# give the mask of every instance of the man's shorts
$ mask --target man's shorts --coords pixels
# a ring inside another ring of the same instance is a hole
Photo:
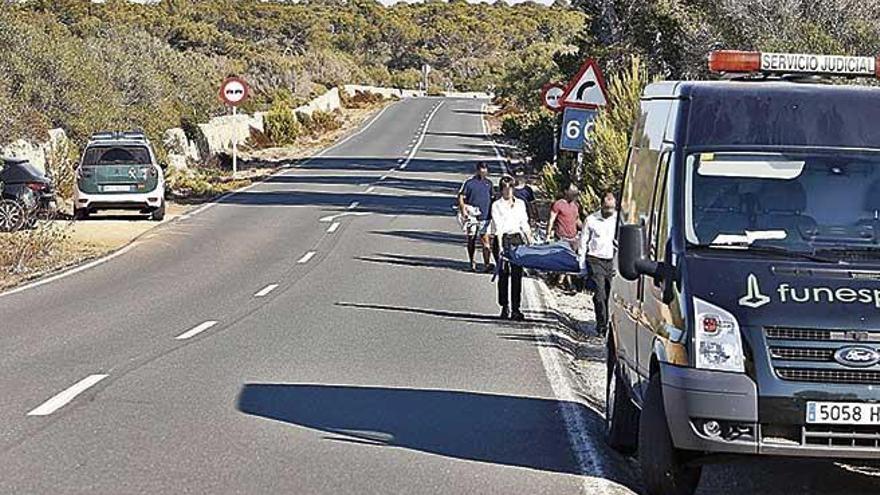
[[[489,234],[489,230],[491,222],[490,220],[475,220],[471,221],[468,221],[465,226],[465,230],[468,236],[481,236]]]

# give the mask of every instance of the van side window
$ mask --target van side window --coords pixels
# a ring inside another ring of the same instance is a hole
[[[640,224],[648,227],[651,223],[650,215],[661,146],[672,101],[668,100],[646,100],[641,102],[641,116],[634,130],[628,168],[623,191],[621,208],[623,215],[623,223]]]
[[[649,236],[650,242],[650,255],[652,260],[663,260],[665,256],[666,241],[668,237],[668,214],[667,210],[668,196],[667,179],[670,160],[671,156],[671,152],[665,152],[661,155],[652,204],[652,219]]]

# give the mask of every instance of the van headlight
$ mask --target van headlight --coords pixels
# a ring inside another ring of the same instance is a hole
[[[715,305],[694,297],[695,317],[695,332],[696,368],[737,372],[744,372],[744,359],[740,327],[735,317],[727,311]]]

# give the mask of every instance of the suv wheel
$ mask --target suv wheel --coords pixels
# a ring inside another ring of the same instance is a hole
[[[17,201],[3,199],[5,200],[0,200],[0,231],[5,232],[13,232],[18,230],[24,225],[25,219],[25,210]]]
[[[156,209],[151,212],[150,217],[151,221],[162,221],[165,216],[166,204],[164,199],[163,199],[160,206]]]
[[[638,442],[640,447],[638,455],[646,492],[651,495],[692,495],[696,490],[701,474],[701,466],[688,466],[683,452],[674,447],[666,418],[659,372],[655,373],[650,379],[643,408],[640,415]]]
[[[90,212],[89,212],[88,208],[75,208],[74,211],[74,219],[77,220],[85,220],[89,218],[89,216]]]
[[[639,414],[637,409],[631,400],[627,391],[628,384],[622,377],[622,373],[619,362],[614,354],[613,347],[609,346],[607,357],[606,402],[605,427],[606,442],[614,449],[624,454],[632,454],[636,451],[638,436]]]

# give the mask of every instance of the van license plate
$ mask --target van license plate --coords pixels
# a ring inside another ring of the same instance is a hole
[[[104,192],[128,192],[132,190],[132,186],[128,185],[106,185],[102,187]]]
[[[880,425],[880,404],[875,404],[844,402],[815,402],[811,401],[807,403],[806,414],[806,423],[811,424],[865,425]]]

